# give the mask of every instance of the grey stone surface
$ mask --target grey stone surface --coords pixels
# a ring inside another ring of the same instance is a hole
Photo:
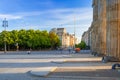
[[[85,69],[85,70],[89,69],[93,69],[89,71],[92,75],[92,70],[93,70],[100,69],[98,70],[105,69],[110,69],[112,64],[115,64],[113,63],[102,63],[100,57],[94,57],[89,54],[67,54],[67,52],[62,54],[56,53],[55,51],[52,55],[52,51],[49,55],[49,52],[45,52],[45,55],[44,52],[34,52],[34,54],[32,53],[29,55],[23,52],[20,53],[20,51],[18,54],[14,52],[12,54],[12,52],[9,54],[1,54],[0,57],[0,80],[110,80],[110,78],[114,80],[114,76],[113,76],[106,78],[103,79],[103,78],[94,77],[90,78],[82,78],[85,76],[79,77],[74,76],[76,75],[75,69],[77,69],[77,71]],[[60,72],[61,76],[57,76],[57,73],[56,76],[51,73],[48,76],[44,77],[39,77],[31,75],[28,72],[32,70],[34,72],[38,72],[39,74],[40,69],[47,67],[56,67],[57,65],[58,69],[61,68],[73,70],[69,75],[70,76],[66,75],[67,76],[63,75],[66,73],[61,73]],[[60,64],[52,63],[52,61],[58,62],[66,60],[64,63]],[[119,76],[118,79],[116,76],[115,80],[119,80]],[[82,72],[79,72],[78,75],[82,74]],[[85,77],[87,77],[86,75]]]

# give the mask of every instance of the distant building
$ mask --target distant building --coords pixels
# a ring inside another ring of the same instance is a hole
[[[89,35],[88,31],[87,31],[83,33],[81,41],[84,41],[88,47],[89,44],[88,41],[89,43]]]
[[[74,39],[74,35],[72,35],[68,33],[67,33],[65,28],[53,28],[53,30],[52,28],[50,32],[54,32],[58,35],[61,42],[61,46],[62,48],[66,48],[70,47],[73,48],[74,44],[74,40],[77,40],[75,39]]]
[[[52,28],[50,32],[52,32],[57,33],[57,29],[56,28]]]

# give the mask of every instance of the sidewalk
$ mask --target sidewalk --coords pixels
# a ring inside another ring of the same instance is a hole
[[[120,73],[117,71],[110,70],[113,63],[102,63],[101,61],[101,57],[93,57],[92,55],[88,54],[69,54],[57,55],[57,57],[55,53],[55,55],[49,55],[49,57],[46,55],[1,55],[0,58],[0,80],[120,80]],[[37,75],[45,73],[44,71],[48,71],[46,72],[48,75],[44,77],[40,77],[29,74],[29,71],[36,71],[35,74],[37,71]],[[53,67],[57,67],[56,70],[55,70],[51,72],[51,69],[55,68]],[[60,61],[60,65],[59,63]]]

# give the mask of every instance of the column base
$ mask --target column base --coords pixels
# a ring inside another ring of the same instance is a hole
[[[94,52],[92,52],[92,55],[100,57],[106,56],[105,55],[100,53]]]
[[[106,63],[109,62],[120,62],[120,60],[118,58],[111,56],[105,56],[102,58],[102,62]]]

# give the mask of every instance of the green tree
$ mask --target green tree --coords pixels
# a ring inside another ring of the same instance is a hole
[[[83,41],[81,41],[80,45],[79,45],[81,49],[85,49],[86,47],[86,43]]]
[[[18,31],[19,43],[18,41],[19,45],[19,48],[22,49],[26,49],[27,45],[27,39],[26,34],[27,36],[26,32],[27,31],[23,29]]]
[[[7,45],[8,48],[14,50],[12,49],[16,50],[16,45],[14,44],[18,43],[19,45],[19,49],[22,50],[30,49],[31,48],[36,50],[39,49],[48,49],[52,47],[55,48],[60,45],[60,41],[58,37],[55,33],[49,33],[46,31],[44,29],[44,31],[29,29],[31,30],[26,30],[22,29],[22,30],[17,31],[19,30],[5,31],[4,31],[0,33],[0,47],[1,49],[4,48],[4,41],[6,41]]]
[[[2,31],[0,34],[0,50],[3,50],[4,46],[4,36]]]
[[[51,32],[49,34],[51,45],[52,50],[53,49],[59,47],[60,45],[60,40],[58,36],[55,34],[57,33]]]
[[[83,41],[81,41],[77,46],[76,44],[76,48],[85,49],[86,47],[86,43]]]

